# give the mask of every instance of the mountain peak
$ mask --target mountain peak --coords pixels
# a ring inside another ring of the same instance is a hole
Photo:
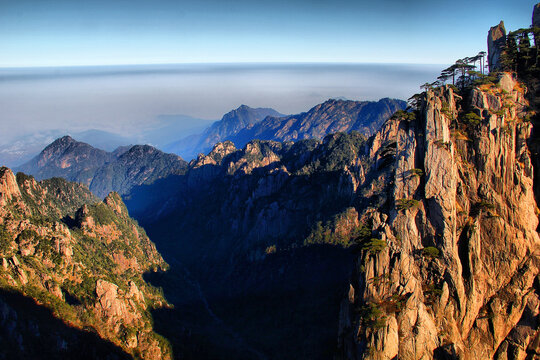
[[[54,141],[48,146],[45,148],[53,147],[66,146],[78,142],[70,136],[69,135],[65,135],[65,136],[59,138]]]

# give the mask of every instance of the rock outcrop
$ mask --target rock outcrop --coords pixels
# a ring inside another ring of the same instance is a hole
[[[113,358],[128,358],[130,354],[146,359],[171,359],[170,345],[152,330],[150,309],[161,307],[166,301],[157,290],[144,281],[143,273],[166,268],[166,264],[144,232],[130,217],[119,195],[113,192],[101,203],[85,186],[57,178],[37,182],[34,178],[20,173],[15,177],[10,169],[0,168],[0,175],[0,313],[0,322],[9,328],[4,338],[12,340],[9,353],[16,358],[41,358],[36,349],[41,349],[41,339],[56,338],[61,347],[51,344],[44,358],[72,357],[78,348],[96,348],[84,355],[96,359],[105,358],[108,351]],[[29,301],[37,303],[35,312],[46,314],[35,317],[26,313],[29,305],[19,305]],[[10,301],[15,298],[26,299],[22,301]],[[42,334],[36,336],[32,329]]]
[[[491,27],[488,33],[487,41],[488,53],[488,64],[490,73],[491,72],[500,70],[500,60],[502,53],[502,51],[506,41],[506,31],[502,20],[498,25]]]
[[[538,339],[540,295],[538,280],[540,265],[540,239],[537,232],[538,210],[534,197],[531,159],[527,144],[532,125],[525,121],[527,105],[521,86],[506,73],[497,84],[481,86],[459,96],[448,86],[426,92],[415,119],[390,120],[380,132],[380,143],[395,143],[394,168],[387,190],[392,194],[388,201],[389,207],[360,211],[360,219],[370,227],[373,240],[365,246],[356,263],[357,272],[351,283],[352,288],[343,302],[340,333],[340,359],[423,359],[440,358],[481,359],[534,358],[540,354]],[[380,155],[385,149],[379,145],[371,150]],[[374,178],[389,176],[382,173]]]
[[[15,197],[20,197],[20,192],[14,174],[9,169],[5,167],[0,167],[0,206],[5,206],[9,202]]]

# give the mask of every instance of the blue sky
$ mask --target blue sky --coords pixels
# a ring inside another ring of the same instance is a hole
[[[488,28],[503,19],[508,30],[530,25],[532,9],[537,0],[496,1],[474,0],[437,1],[431,0],[404,1],[400,0],[357,1],[343,0],[330,1],[312,0],[239,0],[235,1],[201,0],[197,1],[147,0],[114,1],[90,0],[0,0],[0,67],[180,63],[218,62],[370,62],[447,64],[461,57],[472,55],[485,48],[485,38]]]

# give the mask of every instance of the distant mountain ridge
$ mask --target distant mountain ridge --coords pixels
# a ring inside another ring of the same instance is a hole
[[[158,178],[182,173],[187,164],[182,158],[173,154],[167,154],[149,145],[139,145],[119,147],[114,152],[109,152],[95,148],[88,144],[74,140],[69,136],[65,136],[56,140],[45,148],[41,153],[28,162],[14,170],[34,175],[38,180],[54,177],[60,177],[87,185],[94,194],[102,198],[112,191],[124,194],[134,186],[150,183]]]
[[[295,115],[286,116],[278,113],[274,110],[262,108],[254,109],[244,105],[224,115],[222,119],[211,126],[202,135],[195,135],[185,138],[166,147],[167,151],[176,153],[187,158],[193,157],[200,153],[208,153],[214,144],[223,141],[230,140],[237,146],[242,147],[250,141],[257,139],[261,140],[290,141],[312,138],[322,139],[328,134],[338,132],[349,132],[355,130],[366,136],[371,136],[395,111],[405,109],[407,102],[397,99],[384,98],[377,101],[358,101],[331,99],[314,107],[306,112]]]
[[[58,138],[67,134],[79,141],[89,144],[94,147],[108,151],[112,151],[118,147],[138,142],[133,137],[127,137],[103,130],[91,129],[80,132],[66,132],[65,130],[55,129],[55,130],[32,132],[34,133],[27,133],[11,141],[7,144],[0,145],[0,164],[11,167],[16,167],[29,161],[41,151],[46,146]]]
[[[313,138],[323,139],[329,133],[358,131],[365,136],[369,136],[379,129],[381,125],[397,111],[405,109],[407,103],[402,100],[384,98],[377,101],[359,101],[331,99],[314,107],[308,111],[300,114],[283,117],[268,117],[258,123],[243,129],[229,139],[234,142],[236,146],[242,147],[253,139],[281,141],[292,141]]]
[[[165,150],[179,154],[187,158],[196,156],[200,152],[206,153],[211,150],[214,144],[223,141],[236,134],[243,129],[256,123],[269,116],[280,117],[284,115],[271,108],[252,108],[246,105],[241,106],[225,114],[220,121],[215,122],[202,133],[190,136],[165,146]]]

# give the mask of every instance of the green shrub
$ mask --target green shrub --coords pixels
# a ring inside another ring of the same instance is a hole
[[[412,199],[400,199],[396,200],[396,206],[397,210],[407,210],[411,208],[416,207],[419,203],[419,201]]]
[[[371,230],[366,224],[362,223],[361,223],[359,227],[358,227],[351,233],[351,237],[354,245],[360,245],[364,243],[371,238]]]
[[[103,203],[99,203],[95,205],[90,207],[90,214],[95,220],[97,224],[104,225],[113,223],[116,218],[115,214],[114,214],[113,210]]]
[[[276,245],[272,245],[270,246],[269,246],[265,249],[265,253],[268,255],[276,253]]]
[[[489,202],[485,201],[481,201],[476,203],[476,207],[481,210],[487,210],[494,209],[495,207],[495,205]]]
[[[363,249],[367,251],[369,253],[375,254],[379,253],[386,248],[387,244],[384,240],[375,238],[371,238],[370,240],[366,242],[363,246]]]
[[[437,147],[442,148],[448,150],[450,149],[451,142],[444,142],[444,141],[440,139],[435,141],[434,142],[434,143]]]
[[[9,232],[5,227],[4,225],[0,225],[0,253],[4,255],[4,256],[8,256],[11,252],[11,244],[12,238]]]
[[[391,118],[393,119],[400,120],[412,121],[416,119],[416,115],[415,112],[410,112],[403,110],[398,110],[393,114]]]
[[[410,170],[409,169],[409,173],[411,177],[421,177],[424,173],[421,169],[415,168]]]
[[[473,112],[468,112],[470,113],[465,114],[463,118],[464,123],[469,126],[475,126],[479,125],[482,119],[479,115]]]
[[[426,257],[434,258],[438,258],[440,255],[440,251],[439,249],[435,247],[429,246],[430,247],[426,247],[422,250],[422,254]]]
[[[442,103],[441,109],[441,113],[442,113],[449,119],[453,119],[454,117],[449,105],[448,102],[444,101]]]
[[[377,330],[385,326],[386,321],[386,317],[384,313],[379,304],[369,303],[359,309],[361,320],[365,325],[371,327],[376,330]]]

